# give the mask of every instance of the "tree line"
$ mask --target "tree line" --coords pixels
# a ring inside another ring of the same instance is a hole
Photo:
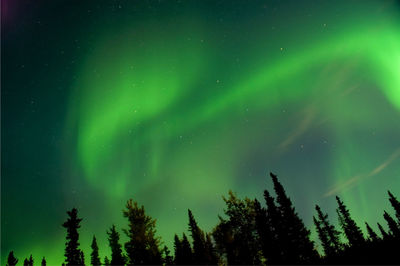
[[[94,236],[91,244],[90,265],[204,265],[243,264],[251,265],[258,264],[266,265],[283,264],[400,264],[400,201],[388,190],[389,201],[394,210],[395,217],[384,211],[383,216],[387,224],[387,230],[378,222],[379,234],[373,230],[369,224],[365,221],[366,236],[352,217],[345,203],[337,196],[337,215],[340,228],[334,226],[320,207],[316,205],[313,220],[322,250],[318,251],[315,243],[310,237],[310,231],[299,216],[291,200],[276,175],[270,172],[275,194],[275,198],[268,190],[264,190],[264,205],[256,199],[240,199],[230,190],[228,197],[223,197],[226,207],[224,211],[225,217],[219,216],[219,222],[211,232],[206,232],[200,228],[192,212],[188,209],[188,225],[189,237],[184,233],[174,236],[174,254],[164,245],[156,234],[156,220],[145,213],[145,208],[132,200],[128,201],[122,215],[128,219],[128,228],[122,230],[129,237],[127,242],[121,245],[120,234],[114,224],[107,231],[111,257],[100,258],[96,237]],[[67,211],[68,219],[61,225],[66,229],[65,258],[63,265],[85,265],[84,253],[80,248],[78,228],[82,219],[78,217],[78,209]],[[16,265],[18,261],[12,250],[8,257],[7,266]],[[23,266],[34,266],[32,255],[23,262]],[[41,262],[42,266],[47,265],[44,257]]]

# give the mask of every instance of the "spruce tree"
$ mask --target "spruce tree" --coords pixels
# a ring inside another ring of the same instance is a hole
[[[369,240],[372,242],[376,242],[380,239],[379,238],[375,231],[371,228],[367,222],[365,222],[366,228],[369,236]]]
[[[263,253],[269,264],[285,263],[287,253],[286,248],[286,233],[283,229],[282,222],[281,224],[282,218],[281,213],[276,205],[275,200],[271,195],[268,190],[264,190],[264,198],[267,206],[266,213],[266,223],[265,228],[268,230],[264,231],[267,233],[261,239],[261,244],[264,245],[263,249]]]
[[[295,210],[290,199],[287,195],[282,185],[278,180],[276,175],[270,173],[274,185],[274,189],[277,197],[277,202],[279,205],[278,210],[280,211],[282,218],[282,228],[284,235],[282,235],[286,246],[286,255],[287,263],[291,264],[306,263],[311,263],[315,261],[318,255],[310,238],[310,231],[307,229]]]
[[[101,265],[101,263],[99,255],[99,251],[96,238],[97,237],[93,236],[91,247],[92,248],[91,257],[91,263],[93,266],[97,265]]]
[[[167,246],[164,246],[163,250],[162,250],[164,255],[163,258],[163,265],[173,265],[173,258],[170,254],[170,251]]]
[[[390,232],[393,237],[398,238],[400,239],[400,230],[399,226],[391,216],[385,211],[384,212],[384,218],[386,221],[388,225],[389,229]]]
[[[328,218],[328,214],[324,214],[318,205],[316,205],[315,208],[317,212],[318,216],[317,218],[313,217],[314,223],[316,225],[319,238],[321,242],[324,252],[328,256],[333,256],[337,255],[340,251],[342,246],[340,242],[340,232],[336,230],[334,226],[329,222]]]
[[[78,218],[77,214],[78,212],[76,208],[74,208],[70,211],[66,211],[69,217],[66,222],[64,222],[62,226],[67,229],[66,244],[65,253],[66,261],[66,265],[84,265],[83,252],[79,248],[79,235],[78,230],[80,227],[80,223],[83,219]]]
[[[147,215],[146,214],[143,206],[139,207],[137,203],[129,200],[123,213],[124,217],[128,218],[128,229],[123,231],[128,235],[129,241],[124,245],[129,259],[129,264],[162,264],[162,257],[159,245],[160,245],[160,238],[156,236],[156,220]]]
[[[361,230],[353,219],[352,219],[349,211],[345,205],[340,199],[337,195],[336,198],[338,205],[337,212],[339,220],[339,224],[340,224],[348,241],[350,246],[352,247],[361,246],[365,241],[363,234]]]
[[[377,223],[379,229],[381,233],[383,240],[388,240],[386,239],[390,238],[389,234],[386,232],[380,223]]]
[[[183,264],[192,264],[193,262],[193,252],[189,241],[185,233],[183,233],[182,238],[181,244],[181,248],[182,256],[181,254]]]
[[[8,257],[7,262],[7,266],[15,266],[18,262],[18,260],[14,255],[13,251],[10,251]]]
[[[46,266],[47,262],[46,264],[46,260],[45,257],[43,257],[41,262],[41,266]]]
[[[122,253],[122,247],[120,243],[119,242],[120,236],[116,229],[115,225],[112,225],[109,231],[107,231],[108,238],[110,249],[111,247],[111,262],[109,262],[109,265],[125,265],[126,261],[125,257]]]
[[[199,227],[190,209],[188,210],[189,222],[189,231],[191,232],[191,236],[193,240],[193,259],[194,264],[206,264],[205,237],[204,233]]]
[[[391,204],[395,211],[396,219],[397,217],[397,221],[400,225],[400,201],[398,200],[397,199],[389,190],[388,192],[389,196],[389,200]]]
[[[175,233],[174,238],[174,249],[175,253],[174,260],[175,265],[179,265],[186,264],[182,262],[182,244],[178,236]]]

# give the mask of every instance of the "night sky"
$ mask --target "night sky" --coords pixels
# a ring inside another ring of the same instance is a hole
[[[158,235],[171,247],[173,235],[187,230],[187,208],[191,209],[203,229],[212,230],[224,208],[222,197],[231,189],[240,196],[261,197],[264,188],[272,189],[267,173],[276,172],[305,222],[314,231],[311,220],[316,203],[329,213],[332,221],[336,223],[334,195],[342,196],[360,226],[365,220],[374,225],[378,221],[383,223],[383,209],[390,210],[386,189],[400,197],[400,1],[388,0],[300,1],[296,0],[232,1],[100,1],[29,1],[3,0],[1,15],[1,258],[2,265],[11,249],[21,262],[32,253],[36,263],[45,255],[49,264],[62,264],[66,231],[61,226],[69,209],[76,206],[82,219],[81,246],[89,263],[91,237],[96,234],[102,259],[110,254],[105,231],[114,223],[121,234],[127,223],[121,214],[127,199],[132,198],[145,206],[147,212],[157,220]]]

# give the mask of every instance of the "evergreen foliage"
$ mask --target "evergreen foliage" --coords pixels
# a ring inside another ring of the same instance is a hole
[[[107,231],[108,238],[110,249],[111,247],[111,263],[109,260],[108,264],[111,265],[124,265],[126,262],[126,257],[123,255],[122,250],[122,246],[119,242],[120,236],[116,229],[115,225],[112,225],[109,231]]]
[[[139,207],[137,203],[129,200],[126,205],[126,210],[123,211],[124,217],[128,218],[128,229],[123,231],[128,235],[129,241],[125,245],[125,249],[127,253],[129,261],[129,264],[162,264],[162,258],[160,248],[160,238],[155,236],[156,231],[155,226],[157,221],[146,215],[143,206]]]
[[[83,219],[78,218],[78,212],[76,208],[74,208],[70,211],[66,211],[69,217],[66,222],[64,222],[62,226],[67,229],[67,233],[66,240],[67,240],[65,250],[66,265],[84,265],[84,259],[83,252],[79,248],[79,235],[78,230],[80,227],[80,223]]]
[[[362,232],[360,228],[353,219],[352,219],[349,211],[341,199],[337,196],[336,195],[336,200],[338,204],[337,212],[340,226],[341,226],[348,241],[350,247],[357,247],[361,246],[364,242],[365,240]]]
[[[91,247],[92,248],[91,257],[91,264],[94,266],[101,265],[101,263],[99,255],[99,251],[96,238],[97,237],[93,236]]]

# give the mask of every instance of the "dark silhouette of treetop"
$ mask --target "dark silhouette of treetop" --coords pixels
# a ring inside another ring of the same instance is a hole
[[[160,247],[160,238],[156,236],[156,220],[145,214],[144,206],[139,207],[137,203],[129,200],[126,205],[126,210],[123,211],[124,217],[128,218],[128,229],[124,230],[130,240],[124,245],[128,256],[129,264],[158,264],[162,263],[162,259]]]
[[[348,241],[350,246],[361,246],[364,242],[365,240],[362,232],[360,228],[360,227],[357,226],[356,222],[352,219],[348,209],[338,196],[336,196],[336,200],[338,204],[337,212],[340,226],[341,226]]]
[[[108,230],[107,232],[109,243],[109,245],[111,249],[111,262],[108,262],[109,265],[123,265],[126,263],[126,259],[122,252],[122,246],[119,242],[120,236],[116,229],[115,225],[112,225],[109,232]]]
[[[18,262],[18,260],[14,255],[13,251],[11,251],[8,256],[7,262],[7,266],[15,266]]]
[[[101,265],[99,254],[99,251],[96,238],[94,235],[92,241],[91,246],[92,250],[91,255],[91,264],[94,266]]]
[[[400,204],[396,197],[388,190],[389,200],[395,212],[391,216],[390,212],[383,211],[384,225],[377,223],[380,234],[374,231],[366,221],[365,224],[368,237],[364,238],[363,233],[351,216],[350,211],[340,198],[336,196],[338,220],[341,230],[337,229],[330,221],[327,213],[323,212],[319,205],[315,205],[316,214],[312,218],[322,248],[317,250],[310,236],[310,231],[305,225],[296,210],[293,203],[275,174],[270,173],[275,194],[271,195],[268,189],[264,189],[264,202],[246,197],[240,198],[230,190],[228,196],[223,198],[225,205],[222,215],[218,215],[218,222],[211,232],[202,230],[190,209],[188,209],[188,225],[189,239],[185,233],[180,236],[173,234],[173,243],[174,255],[170,251],[170,247],[161,242],[161,238],[156,235],[156,220],[146,214],[144,206],[140,206],[132,200],[128,200],[123,211],[123,216],[129,223],[123,231],[128,238],[122,239],[114,224],[99,238],[92,234],[90,257],[90,264],[94,266],[104,265],[108,266],[115,265],[255,265],[294,265],[307,264],[326,265],[361,264],[400,265]],[[67,212],[68,217],[62,225],[67,230],[63,266],[85,265],[84,254],[80,247],[78,230],[81,226],[82,219],[78,217],[78,210],[74,208]],[[106,252],[109,257],[105,256],[102,265],[99,253],[98,239],[102,239],[107,236],[110,253]],[[6,266],[14,266],[19,262],[11,250],[6,261]],[[34,262],[32,254],[23,260],[23,266],[33,266]],[[46,260],[44,256],[40,265],[46,266]]]
[[[77,214],[78,212],[76,208],[74,208],[70,211],[66,211],[69,217],[66,222],[64,222],[62,226],[67,229],[67,233],[66,240],[67,240],[65,250],[66,265],[84,265],[84,259],[83,252],[79,248],[79,235],[78,230],[80,227],[80,223],[83,219],[78,218]]]

